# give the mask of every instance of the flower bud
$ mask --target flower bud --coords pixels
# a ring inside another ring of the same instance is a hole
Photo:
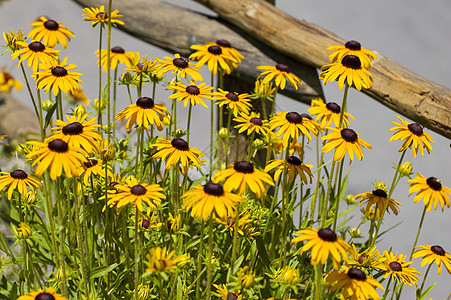
[[[219,130],[218,135],[218,137],[222,139],[226,139],[229,136],[230,132],[228,128],[223,127]]]
[[[361,235],[360,229],[356,228],[352,228],[350,231],[350,233],[351,237],[356,238],[356,237],[360,237]]]
[[[388,188],[387,187],[385,183],[383,182],[378,182],[375,186],[376,189],[383,190],[385,192],[386,192]]]
[[[244,288],[248,288],[254,285],[255,281],[255,276],[252,271],[249,270],[249,266],[246,266],[239,270],[238,275],[238,280],[242,287]]]
[[[13,227],[13,229],[19,239],[27,239],[32,233],[31,227],[25,223],[23,222],[19,223],[19,228]]]
[[[349,194],[349,196],[348,194],[345,198],[345,200],[348,205],[352,205],[356,203],[356,200],[354,195]]]
[[[74,115],[78,117],[79,116],[81,116],[87,113],[86,109],[84,105],[77,105],[74,110]]]
[[[50,111],[53,105],[53,102],[50,100],[45,100],[42,104],[42,108],[43,110],[48,112],[49,111]]]
[[[410,162],[406,162],[402,164],[401,164],[399,168],[399,171],[402,176],[409,176],[411,174],[412,170],[412,164]]]
[[[143,285],[141,284],[137,286],[138,292],[138,299],[141,300],[145,300],[149,298],[150,296],[150,286],[148,285]]]

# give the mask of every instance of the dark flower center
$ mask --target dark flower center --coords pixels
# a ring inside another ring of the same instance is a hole
[[[94,159],[87,159],[86,163],[85,161],[84,164],[87,168],[90,168],[96,165],[97,165],[97,163],[98,161]]]
[[[78,135],[82,133],[83,133],[83,128],[84,128],[82,124],[78,122],[74,122],[67,125],[62,128],[62,133],[66,135]]]
[[[100,12],[96,14],[96,18],[103,20],[107,19],[108,18],[108,14],[105,12]]]
[[[237,300],[238,298],[238,296],[234,293],[228,293],[227,296],[227,300]]]
[[[430,188],[436,191],[441,191],[442,185],[438,179],[434,177],[429,177],[426,181],[426,182]]]
[[[141,185],[138,184],[138,185],[133,186],[130,191],[132,195],[140,196],[146,194],[147,191],[146,188]]]
[[[345,47],[348,49],[357,51],[361,50],[361,44],[358,42],[354,40],[350,40],[352,41],[349,41],[345,43]]]
[[[298,124],[302,123],[302,116],[296,112],[290,112],[286,114],[286,120],[290,122],[291,123]]]
[[[283,64],[278,64],[275,66],[277,70],[288,73],[291,73],[291,71],[289,67],[287,65]]]
[[[305,113],[303,113],[299,115],[303,118],[309,119],[307,120],[312,120],[311,116]]]
[[[149,228],[150,224],[150,221],[146,219],[145,218],[142,222],[142,227],[146,229]]]
[[[219,184],[213,183],[214,182],[210,182],[204,185],[204,192],[210,195],[218,196],[222,196],[224,193],[223,187]]]
[[[361,264],[365,261],[366,257],[366,255],[362,255],[358,258],[358,262]]]
[[[49,30],[54,31],[58,30],[59,26],[57,22],[53,20],[50,19],[48,20],[43,24],[45,28]]]
[[[361,69],[361,62],[359,58],[359,57],[352,55],[347,55],[342,59],[341,63],[343,66],[357,70]]]
[[[222,53],[222,49],[220,47],[216,46],[211,46],[209,47],[208,48],[208,52],[214,55],[221,55]]]
[[[63,77],[67,75],[68,73],[66,69],[62,67],[58,66],[51,69],[51,74],[56,77]]]
[[[337,236],[335,232],[329,228],[323,228],[319,230],[318,231],[318,236],[324,241],[330,242],[334,242],[337,240]]]
[[[226,96],[226,98],[227,98],[232,101],[237,102],[235,101],[239,101],[239,98],[237,94],[233,92],[229,92]]]
[[[408,128],[410,132],[411,132],[417,136],[421,136],[423,133],[423,128],[420,124],[416,123],[410,123],[412,124],[407,125]]]
[[[389,263],[389,268],[393,271],[397,272],[401,272],[402,271],[402,267],[400,263],[396,261],[394,261]]]
[[[445,251],[442,247],[438,245],[435,245],[431,247],[431,251],[438,255],[443,256],[445,256],[446,252]]]
[[[188,63],[185,59],[181,58],[177,58],[173,59],[173,63],[174,65],[175,66],[180,69],[184,69],[188,67],[189,64]]]
[[[55,300],[55,298],[52,294],[44,292],[37,294],[35,298],[37,300]]]
[[[329,102],[326,104],[326,108],[330,111],[337,114],[341,112],[341,108],[337,103],[333,102]]]
[[[142,63],[139,63],[136,65],[139,70],[142,70],[144,66]]]
[[[289,156],[287,160],[287,161],[289,164],[298,166],[302,164],[302,162],[298,157],[294,156]]]
[[[118,46],[114,46],[116,47],[111,48],[111,52],[121,54],[125,53],[125,51],[122,47]]]
[[[187,151],[189,150],[189,146],[187,142],[183,139],[180,138],[176,138],[171,141],[171,145],[178,150],[183,151]]]
[[[223,40],[217,40],[216,43],[217,44],[222,47],[229,48],[233,47],[232,46],[227,40],[221,39]]]
[[[191,86],[186,87],[186,92],[191,95],[199,95],[200,93],[200,91],[198,87],[193,85],[189,85]]]
[[[260,118],[256,118],[254,117],[250,119],[250,123],[251,123],[258,126],[263,126],[262,120]]]
[[[239,161],[234,164],[234,170],[241,173],[250,174],[254,172],[254,168],[253,164],[247,161]]]
[[[233,226],[235,223],[235,218],[229,217],[227,219],[227,225],[229,226]]]
[[[152,109],[154,106],[154,101],[149,97],[141,97],[143,98],[139,98],[136,102],[136,105],[141,108],[146,109]]]
[[[27,173],[22,170],[18,169],[10,173],[10,176],[15,179],[18,179],[23,180],[27,178],[28,177]]]
[[[388,195],[387,194],[384,190],[378,189],[375,190],[374,191],[373,189],[372,194],[378,197],[387,198]]]
[[[55,139],[48,143],[48,147],[51,151],[60,153],[64,153],[68,151],[69,148],[67,143],[60,139]]]
[[[366,274],[361,270],[357,268],[350,268],[347,274],[349,278],[360,281],[365,281],[366,279]]]
[[[341,130],[341,135],[344,140],[349,143],[353,143],[357,141],[358,137],[354,130],[347,128]]]
[[[45,50],[45,46],[40,42],[39,41],[35,41],[35,42],[30,43],[28,46],[29,49],[34,52],[41,52]]]

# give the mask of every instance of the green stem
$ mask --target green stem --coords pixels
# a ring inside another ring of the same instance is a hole
[[[419,294],[421,295],[422,292],[426,281],[427,276],[432,266],[432,264],[429,264],[427,269],[423,278],[422,284],[421,285]]]
[[[101,62],[102,52],[101,54],[102,49],[103,29],[103,24],[101,24],[100,29],[99,36],[100,34],[99,41],[99,77],[98,96],[99,105],[98,110],[98,117],[97,119],[100,125],[102,125],[102,111],[101,107],[102,99],[102,69],[103,67]],[[110,49],[106,50],[109,51],[109,50]]]
[[[187,142],[189,145],[190,137],[190,127],[191,121],[192,109],[192,105],[190,101],[188,113],[187,128]]]
[[[62,199],[61,198],[61,190],[62,183],[61,178],[57,178],[55,185],[55,201],[56,203],[59,222],[60,237],[59,242],[60,249],[59,249],[61,261],[62,273],[62,287],[63,295],[67,297],[69,294],[67,283],[66,269],[65,256],[64,248],[65,242],[65,225],[66,221],[64,217],[64,214],[61,203]]]
[[[229,146],[230,134],[232,131],[230,127],[231,126],[232,112],[230,109],[228,112],[227,125],[227,127],[226,127],[229,132],[229,133],[226,138],[225,151],[225,164],[227,167],[229,160],[228,162],[229,156]],[[237,152],[237,156],[238,158],[238,154]]]
[[[139,216],[137,208],[136,207],[135,214],[135,231],[134,252],[135,259],[134,272],[134,289],[135,299],[138,299],[138,294],[139,274],[139,251],[138,234],[139,236],[138,228]]]
[[[209,180],[211,180],[211,178],[213,171],[213,148],[214,142],[213,144],[214,132],[214,102],[212,99],[211,105],[210,124],[211,122],[210,133],[210,159],[209,161],[210,165]],[[215,75],[211,74],[211,86],[214,87],[214,76]]]
[[[205,223],[203,219],[201,222],[201,229],[200,238],[198,255],[197,260],[197,275],[198,273],[196,280],[196,299],[201,299],[200,296],[200,281],[202,265],[202,258],[201,260],[203,247],[204,233],[204,231]]]
[[[343,159],[340,163],[338,178],[338,186],[336,198],[335,197],[334,215],[333,230],[336,231],[337,221],[338,216],[339,214],[338,212],[339,208],[339,204],[341,200],[340,196],[341,190],[342,181],[342,177],[344,161]]]
[[[323,205],[323,210],[321,215],[321,219],[320,228],[323,228],[325,224],[326,218],[328,214],[327,211],[328,204],[330,200],[331,192],[331,186],[333,178],[334,170],[335,172],[336,161],[334,160],[333,159],[332,164],[328,181],[327,190]]]
[[[382,300],[385,300],[387,296],[389,291],[389,287],[391,283],[392,279],[392,276],[390,276],[386,286],[385,291],[382,297]]]
[[[239,237],[238,235],[239,225],[240,205],[238,202],[236,209],[234,224],[233,240],[232,249],[232,254],[229,271],[228,278],[229,279],[234,274],[231,274],[234,269],[234,267],[238,250],[238,243]]]
[[[424,206],[424,208],[421,217],[417,232],[415,240],[409,257],[409,261],[411,261],[413,254],[415,250],[415,248],[417,244],[420,233],[424,219],[427,208],[427,206]]]
[[[77,240],[80,257],[80,261],[82,272],[82,284],[84,288],[84,293],[87,298],[89,295],[89,291],[87,271],[84,246],[82,240],[83,240],[82,235],[82,230],[80,222],[80,216],[81,202],[77,192],[77,181],[73,178],[73,186],[75,202],[75,221]]]
[[[211,298],[211,294],[212,274],[212,263],[213,243],[213,211],[209,219],[209,233],[208,248],[207,269],[207,284],[206,289],[207,287],[206,294],[206,300],[210,300]]]

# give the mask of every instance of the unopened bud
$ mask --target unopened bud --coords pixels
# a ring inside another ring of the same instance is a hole
[[[399,171],[402,176],[409,176],[411,174],[412,170],[412,164],[410,162],[406,162],[400,165],[402,166],[399,167]]]

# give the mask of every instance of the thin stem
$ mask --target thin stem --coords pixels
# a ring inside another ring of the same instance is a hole
[[[417,232],[415,240],[409,257],[409,261],[411,261],[413,254],[415,250],[415,248],[417,244],[420,233],[424,219],[427,208],[427,206],[424,206],[424,208],[421,217]]]
[[[427,269],[423,278],[422,284],[421,285],[419,294],[421,295],[422,292],[426,281],[427,276],[432,266],[432,264],[429,264]]]
[[[209,233],[208,248],[207,269],[207,283],[206,300],[210,300],[211,298],[211,294],[212,274],[212,261],[211,263],[212,258],[213,248],[213,212],[212,212],[209,219]]]
[[[190,101],[188,113],[187,128],[187,142],[189,145],[190,137],[190,126],[191,122],[192,108],[192,104]]]
[[[199,248],[197,262],[197,275],[198,273],[196,280],[196,299],[201,299],[200,296],[200,281],[202,265],[202,259],[201,261],[203,246],[204,235],[204,231],[205,223],[203,219],[201,222],[201,230]]]
[[[328,204],[330,200],[331,190],[331,186],[333,178],[334,171],[335,171],[336,162],[337,161],[333,160],[330,172],[327,188],[327,190],[323,205],[323,210],[321,216],[321,223],[320,228],[323,228],[325,224],[327,213],[326,209],[327,211]]]
[[[210,166],[209,178],[211,181],[211,177],[213,172],[213,148],[214,142],[213,144],[214,138],[214,103],[212,99],[211,105],[210,124],[211,124],[210,131],[210,162],[209,160]],[[214,76],[215,75],[211,74],[211,86],[215,87],[214,86]]]
[[[135,231],[134,252],[135,257],[134,274],[134,289],[135,299],[138,299],[138,294],[139,274],[139,249],[138,236],[139,232],[138,231],[138,226],[139,216],[137,208],[135,211]]]
[[[232,249],[232,255],[228,277],[229,279],[232,274],[231,274],[234,269],[234,265],[236,260],[236,256],[238,251],[238,242],[239,236],[238,238],[239,223],[240,205],[238,202],[236,209],[234,224],[233,240]]]
[[[391,283],[392,279],[392,276],[390,276],[386,286],[385,291],[382,297],[382,300],[385,300],[387,296],[389,291],[389,287]]]
[[[85,257],[85,251],[84,246],[82,240],[83,240],[82,235],[82,230],[80,222],[80,212],[81,202],[77,192],[77,181],[73,178],[73,187],[75,202],[75,220],[77,240],[80,256],[80,262],[82,270],[82,284],[84,288],[84,293],[88,298],[89,293],[89,289],[87,273],[87,269]]]
[[[101,108],[102,96],[102,69],[103,67],[101,62],[102,52],[101,53],[102,49],[103,29],[103,24],[101,24],[100,29],[99,36],[100,34],[99,41],[99,77],[98,96],[99,105],[98,110],[98,117],[97,119],[100,125],[102,125],[102,112]]]
[[[337,221],[338,216],[339,214],[338,212],[339,208],[339,204],[341,200],[340,196],[341,190],[342,181],[342,177],[344,161],[343,159],[340,163],[338,178],[338,183],[337,194],[335,200],[334,211],[334,215],[333,230],[336,231]]]

